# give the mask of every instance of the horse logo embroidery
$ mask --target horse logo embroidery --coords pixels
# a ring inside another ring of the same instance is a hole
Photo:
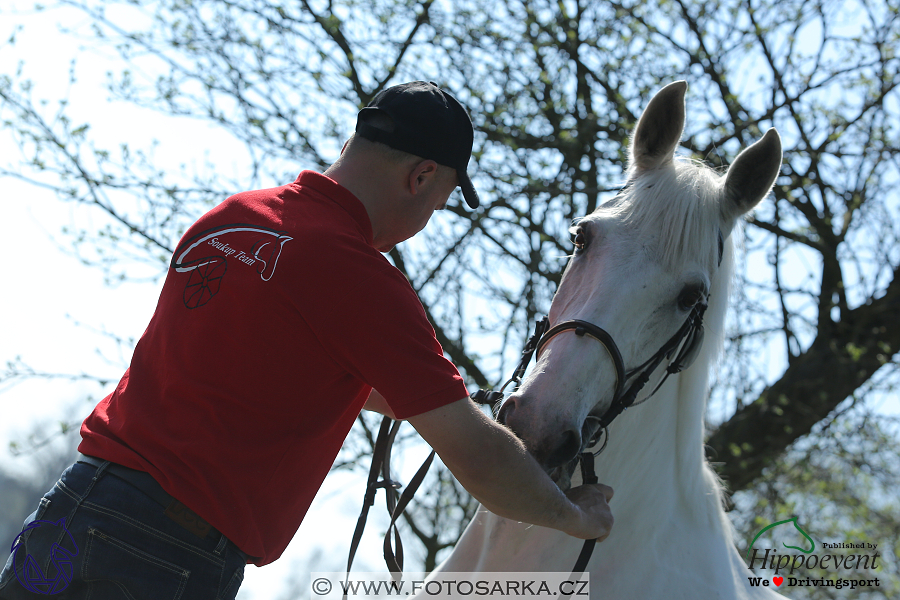
[[[255,268],[263,281],[269,281],[273,276],[284,244],[294,238],[284,232],[246,224],[230,224],[202,232],[186,241],[176,249],[170,266],[178,272],[190,274],[184,290],[183,299],[186,308],[193,309],[205,305],[220,291],[221,284],[229,265],[229,258],[244,265]]]

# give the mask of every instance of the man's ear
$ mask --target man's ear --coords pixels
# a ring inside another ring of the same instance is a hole
[[[438,171],[438,165],[434,160],[426,159],[414,165],[409,174],[409,190],[411,194],[416,194],[422,187],[431,183],[437,179]]]

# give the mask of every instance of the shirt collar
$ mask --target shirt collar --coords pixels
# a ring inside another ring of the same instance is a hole
[[[322,196],[334,202],[343,208],[357,223],[368,245],[373,245],[373,235],[371,223],[367,212],[361,201],[351,192],[327,176],[311,170],[303,170],[294,183],[301,187],[307,187],[317,192]]]

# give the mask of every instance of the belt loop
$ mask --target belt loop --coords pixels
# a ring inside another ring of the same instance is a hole
[[[103,461],[101,465],[97,467],[94,476],[84,492],[79,498],[66,520],[66,528],[70,525],[76,512],[89,494],[96,483],[105,473],[107,467],[111,464],[110,461]]]
[[[215,554],[220,555],[226,550],[228,542],[228,538],[223,534],[220,533],[220,539],[214,551]]]
[[[97,468],[93,477],[87,488],[78,501],[76,505],[76,509],[80,505],[89,494],[94,486],[101,477],[105,474],[107,467],[111,464],[110,461],[104,460],[101,465]]]
[[[101,465],[96,470],[91,483],[85,493],[85,497],[87,495],[93,486],[102,476],[105,472],[107,468],[111,463],[110,461],[103,461]]]

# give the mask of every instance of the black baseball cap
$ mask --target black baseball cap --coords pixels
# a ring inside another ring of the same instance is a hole
[[[467,203],[473,210],[479,206],[479,198],[467,173],[467,165],[472,151],[474,135],[472,123],[468,113],[456,99],[432,82],[415,81],[391,87],[379,92],[366,107],[359,112],[356,129],[357,134],[372,141],[382,143],[392,148],[456,169],[460,187]]]

